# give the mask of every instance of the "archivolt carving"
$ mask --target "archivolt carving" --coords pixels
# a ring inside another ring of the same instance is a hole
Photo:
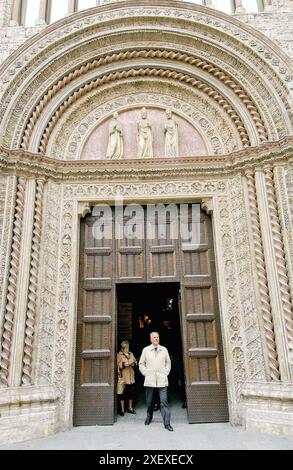
[[[119,61],[141,58],[149,58],[170,59],[181,62],[190,64],[206,71],[217,78],[225,85],[231,88],[240,99],[248,110],[257,128],[261,142],[267,140],[267,132],[256,105],[239,84],[234,81],[231,76],[227,75],[224,71],[215,66],[210,62],[185,54],[172,51],[163,50],[135,51],[128,51],[111,54],[88,63],[66,76],[52,87],[48,92],[36,106],[34,111],[30,118],[25,130],[21,146],[24,149],[28,149],[30,137],[35,124],[44,109],[52,98],[63,88],[76,78],[81,76],[92,70],[104,65]],[[216,90],[214,93],[208,87],[201,83],[201,88],[203,91],[216,99]],[[189,82],[194,86],[198,86],[194,82]]]
[[[279,285],[283,307],[284,318],[286,327],[289,355],[289,362],[293,364],[293,324],[292,301],[290,293],[290,289],[288,275],[288,269],[287,269],[283,242],[276,199],[274,178],[273,169],[270,167],[264,170],[269,209],[270,213],[274,248],[279,281]]]
[[[255,180],[254,173],[251,171],[246,172],[251,223],[253,234],[254,248],[260,295],[262,307],[262,315],[265,334],[266,344],[268,352],[268,356],[271,380],[280,380],[280,375],[277,351],[276,348],[275,335],[270,300],[265,262],[263,248],[258,208],[256,194]]]
[[[111,88],[101,89],[101,93],[91,94],[86,96],[71,107],[69,114],[64,116],[58,123],[52,135],[47,149],[48,153],[56,158],[64,158],[75,159],[79,157],[83,145],[87,137],[96,125],[115,110],[144,105],[149,106],[161,106],[162,108],[170,106],[199,128],[211,152],[215,155],[233,151],[242,146],[237,132],[226,114],[222,111],[212,107],[209,101],[205,101],[200,93],[193,94],[180,83],[180,87],[161,82],[154,93],[154,85],[146,81],[142,82],[135,81],[135,94],[133,90],[133,85],[126,82],[119,87],[115,85]]]
[[[237,128],[242,142],[244,146],[249,145],[250,141],[244,125],[240,117],[236,111],[227,101],[224,97],[211,87],[187,74],[175,72],[171,70],[157,69],[141,69],[136,70],[136,69],[119,72],[111,73],[89,83],[85,85],[75,92],[65,101],[63,103],[55,113],[48,124],[41,140],[39,149],[41,153],[45,153],[51,133],[56,124],[62,115],[68,108],[73,103],[85,94],[105,83],[122,79],[141,76],[152,76],[182,81],[190,85],[199,89],[210,96],[212,96],[231,118]]]
[[[286,60],[276,47],[257,33],[252,35],[245,25],[237,22],[234,18],[229,20],[218,12],[212,13],[216,16],[207,15],[205,11],[197,12],[198,6],[182,5],[177,9],[165,6],[136,7],[124,5],[104,12],[101,8],[94,13],[84,12],[66,19],[66,23],[60,22],[57,29],[52,25],[49,31],[36,36],[23,46],[25,53],[17,58],[14,68],[8,64],[3,72],[8,84],[12,75],[21,68],[23,57],[31,62],[17,77],[3,101],[2,111],[11,116],[6,120],[8,127],[5,132],[5,141],[17,148],[20,144],[19,140],[24,130],[24,120],[39,100],[43,92],[50,87],[47,77],[56,77],[52,80],[62,79],[62,61],[79,67],[87,56],[89,61],[97,51],[96,40],[101,41],[110,33],[112,38],[117,42],[114,29],[119,29],[120,41],[122,31],[126,35],[137,33],[136,48],[139,29],[144,28],[146,21],[155,34],[160,30],[182,36],[183,29],[190,35],[190,45],[196,37],[198,49],[211,48],[202,61],[207,61],[209,57],[214,57],[213,64],[224,70],[226,74],[237,78],[238,83],[245,84],[245,88],[261,111],[271,138],[281,137],[291,129],[288,114],[289,107],[286,81],[291,80],[286,71]],[[229,68],[224,62],[230,53]],[[274,96],[277,92],[282,101],[277,102]],[[250,79],[253,70],[259,71]],[[70,60],[79,54],[79,60]],[[14,98],[13,109],[10,104]],[[174,49],[178,40],[174,41]],[[274,67],[279,76],[273,71]],[[41,73],[36,74],[37,68]],[[38,49],[38,56],[34,53]],[[51,69],[44,69],[48,65]],[[92,53],[87,52],[92,48]],[[33,47],[28,47],[32,43]],[[245,78],[246,73],[249,78]],[[112,19],[115,23],[111,24]]]
[[[25,194],[26,180],[21,177],[18,181],[17,189],[15,213],[11,254],[7,300],[6,310],[4,320],[3,335],[2,348],[0,360],[1,379],[1,383],[8,386],[9,369],[11,349],[14,322],[15,306],[17,282],[19,271],[20,250],[21,242],[23,220],[24,208],[24,198]]]
[[[150,23],[154,18],[157,26],[162,26],[162,31],[166,30],[165,20],[175,19],[178,25],[184,29],[194,31],[194,23],[196,23],[198,32],[202,32],[206,36],[210,35],[215,36],[215,30],[223,43],[236,50],[243,46],[243,54],[258,64],[262,57],[265,63],[270,63],[284,81],[292,80],[287,71],[287,60],[284,54],[271,42],[265,37],[255,31],[253,32],[243,23],[235,19],[227,16],[216,10],[207,12],[197,5],[189,5],[182,3],[178,8],[168,7],[165,3],[161,5],[149,5],[134,6],[125,2],[123,5],[116,5],[110,9],[106,8],[81,12],[63,20],[56,25],[51,25],[44,35],[42,31],[20,48],[21,55],[19,57],[17,51],[14,55],[18,60],[18,68],[22,67],[35,57],[35,47],[39,52],[46,51],[49,44],[53,45],[60,38],[65,39],[68,46],[76,43],[77,31],[83,31],[84,38],[84,27],[91,33],[86,37],[95,37],[98,31],[103,31],[108,28],[109,22],[115,20],[115,27],[119,28],[119,19],[125,24],[128,18],[133,22],[134,17],[137,25],[142,24],[141,18],[147,18]],[[9,83],[14,77],[16,71],[12,56],[10,65],[6,70],[4,82]],[[59,43],[51,48],[54,53],[54,47],[59,48]],[[45,54],[39,61],[45,60]]]
[[[41,178],[37,180],[36,195],[35,209],[33,230],[32,249],[30,273],[28,296],[28,303],[26,323],[24,347],[23,365],[22,384],[25,385],[29,385],[31,381],[33,345],[35,329],[35,323],[37,300],[39,265],[39,261],[41,245],[42,218],[43,198],[43,189],[45,180]]]

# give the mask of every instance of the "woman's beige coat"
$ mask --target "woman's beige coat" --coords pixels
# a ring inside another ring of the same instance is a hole
[[[125,355],[123,351],[120,351],[117,355],[117,362],[118,372],[121,376],[123,379],[125,384],[129,385],[135,383],[135,380],[134,367],[136,364],[136,360],[132,352],[131,353],[130,351],[128,355]]]
[[[158,345],[156,352],[153,345],[151,345],[144,348],[139,362],[139,368],[141,372],[145,377],[144,386],[147,387],[164,387],[168,386],[168,376],[170,372],[171,368],[171,362],[168,351],[164,346]]]

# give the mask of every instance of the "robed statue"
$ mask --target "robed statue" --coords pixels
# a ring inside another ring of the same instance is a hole
[[[176,121],[173,119],[172,115],[172,111],[169,109],[166,110],[166,115],[167,119],[165,123],[165,127],[164,131],[165,135],[165,157],[178,157],[179,155],[178,129],[178,125]]]
[[[119,159],[123,158],[124,154],[123,131],[121,126],[118,120],[118,112],[113,113],[113,119],[109,126],[109,137],[107,151],[106,158],[111,159]]]
[[[138,147],[137,158],[153,158],[153,141],[152,128],[150,123],[147,118],[147,112],[144,107],[141,112],[141,118],[138,124]]]

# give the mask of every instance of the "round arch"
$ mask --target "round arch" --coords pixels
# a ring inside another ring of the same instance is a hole
[[[2,123],[1,140],[7,148],[20,148],[54,157],[54,144],[55,128],[63,121],[70,123],[71,114],[80,101],[94,94],[103,94],[103,101],[107,101],[112,87],[122,81],[134,82],[139,77],[151,82],[154,90],[159,90],[162,82],[182,88],[190,87],[190,93],[199,93],[206,104],[208,120],[213,121],[212,116],[208,114],[212,108],[225,115],[226,126],[237,142],[237,149],[249,146],[256,146],[266,141],[278,140],[291,132],[289,91],[288,87],[290,74],[283,53],[265,37],[228,15],[201,6],[161,0],[160,2],[144,1],[135,7],[132,2],[115,3],[75,14],[52,25],[29,40],[1,66],[0,75],[3,79],[2,100],[0,115]],[[231,153],[231,147],[223,145],[220,153]],[[65,130],[67,135],[73,135],[69,123]]]

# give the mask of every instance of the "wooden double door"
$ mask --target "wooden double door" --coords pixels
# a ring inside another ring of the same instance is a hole
[[[137,212],[128,209],[124,214],[119,213],[119,220],[114,208],[108,208],[97,215],[88,215],[81,221],[80,242],[79,294],[78,305],[74,411],[74,425],[100,425],[113,424],[115,419],[116,359],[117,346],[116,341],[117,317],[116,285],[124,283],[180,283],[180,297],[179,302],[180,330],[178,334],[182,335],[183,355],[188,418],[190,423],[228,421],[228,412],[223,353],[216,283],[216,276],[211,217],[200,209],[198,219],[200,238],[198,243],[186,243],[182,238],[176,218],[180,216],[180,207],[176,205],[175,216],[167,211],[164,223],[157,217],[149,219],[147,207],[140,208]],[[189,220],[193,211],[189,205]],[[132,231],[137,233],[135,237],[130,236]],[[107,236],[101,236],[101,231],[107,233]]]

